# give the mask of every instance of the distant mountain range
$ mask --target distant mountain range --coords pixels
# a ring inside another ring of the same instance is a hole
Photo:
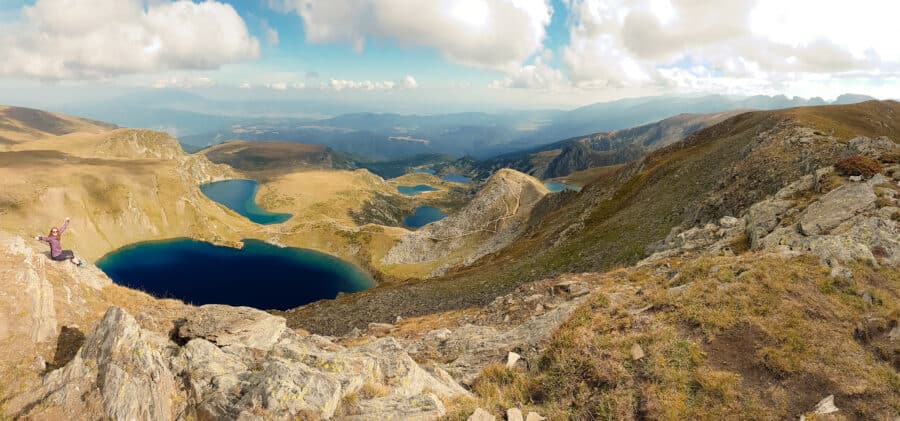
[[[335,104],[307,101],[254,101],[238,102],[214,100],[179,90],[156,90],[99,102],[66,106],[54,111],[112,122],[121,126],[147,128],[166,131],[177,137],[189,152],[228,140],[265,141],[287,141],[322,145],[350,155],[361,161],[389,161],[436,153],[459,157],[467,155],[483,159],[587,134],[617,130],[654,122],[683,113],[703,114],[742,109],[767,110],[829,103],[818,97],[808,99],[796,97],[776,96],[662,96],[634,98],[594,104],[570,110],[513,111],[498,113],[475,112],[426,115],[359,112],[336,114],[347,107]],[[865,95],[844,94],[831,104],[848,104],[874,99]],[[328,119],[316,116],[337,115]],[[414,143],[403,139],[418,139]]]

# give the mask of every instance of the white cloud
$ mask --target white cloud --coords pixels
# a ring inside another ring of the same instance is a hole
[[[534,53],[541,50],[552,11],[548,0],[456,0],[434,1],[410,0],[268,0],[271,7],[282,12],[294,12],[302,18],[307,41],[314,43],[348,43],[361,52],[368,37],[390,39],[409,46],[424,46],[436,48],[449,60],[466,65],[512,71]]]
[[[35,78],[47,80],[108,78],[124,74],[149,73],[173,70],[202,69],[215,69],[224,64],[258,57],[258,41],[250,35],[243,20],[230,5],[210,0],[198,3],[186,0],[173,1],[113,0],[39,0],[33,5],[22,8],[24,20],[4,29],[0,37],[0,75]]]
[[[489,84],[489,88],[513,88],[536,89],[550,89],[562,87],[564,83],[564,78],[561,71],[548,65],[544,64],[541,57],[537,57],[533,64],[522,66],[520,69],[510,76],[501,80],[495,80]]]
[[[363,90],[367,91],[384,90],[388,90],[392,89],[403,90],[415,89],[419,86],[414,77],[408,75],[398,81],[374,81],[366,80],[362,81],[346,80],[331,79],[326,83],[319,84],[321,89],[337,91],[350,90]]]
[[[249,89],[253,86],[249,83],[247,82],[243,82],[239,84],[239,88],[244,89]]]
[[[279,35],[278,31],[270,26],[266,20],[261,20],[261,27],[263,31],[267,44],[271,46],[275,46],[279,44]]]
[[[893,28],[895,16],[900,15],[900,2],[859,0],[852,3],[815,0],[719,0],[715,2],[688,0],[573,0],[567,3],[570,9],[569,42],[562,51],[561,57],[573,82],[579,87],[634,87],[647,86],[672,87],[723,86],[734,87],[741,82],[750,89],[781,87],[815,75],[869,74],[873,78],[900,73],[900,44],[887,35],[884,28]]]
[[[414,89],[418,88],[418,84],[415,78],[409,75],[406,75],[398,84],[398,86],[403,89]]]
[[[276,83],[272,83],[265,85],[270,89],[276,90],[280,90],[282,91],[287,89],[289,85],[285,82],[274,82]]]

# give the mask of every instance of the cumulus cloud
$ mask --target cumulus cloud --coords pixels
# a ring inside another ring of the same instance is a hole
[[[374,81],[366,80],[362,81],[346,80],[331,79],[326,83],[321,84],[319,88],[337,91],[350,90],[364,90],[368,91],[396,89],[401,90],[418,88],[418,82],[411,76],[407,75],[402,79],[398,81]]]
[[[900,73],[900,45],[884,36],[883,30],[894,25],[889,17],[900,14],[900,3],[860,0],[851,5],[845,2],[758,0],[721,0],[714,2],[687,0],[573,0],[567,3],[569,10],[569,43],[563,48],[562,59],[573,82],[581,87],[690,86],[714,83],[732,84],[742,79],[749,85],[779,83],[818,74],[842,74],[847,72]]]
[[[503,79],[494,81],[489,84],[489,88],[508,88],[531,89],[551,89],[561,87],[564,83],[564,77],[560,70],[544,64],[541,57],[537,57],[532,64],[523,66],[512,75]]]
[[[187,0],[169,1],[117,0],[37,0],[33,5],[22,8],[23,20],[5,28],[0,36],[0,75],[34,78],[48,80],[105,78],[126,74],[195,69],[216,69],[223,64],[254,58],[259,54],[258,40],[250,36],[243,20],[230,5],[211,0],[197,3]]]
[[[523,61],[542,48],[552,11],[548,0],[456,0],[434,1],[408,0],[268,0],[269,5],[281,12],[298,14],[302,19],[307,41],[315,43],[346,43],[361,51],[369,37],[391,39],[404,45],[434,47],[449,60],[466,65],[511,71],[519,67]]]
[[[280,90],[282,91],[287,89],[289,85],[285,82],[274,82],[276,83],[271,83],[266,85],[267,88],[275,90]]]

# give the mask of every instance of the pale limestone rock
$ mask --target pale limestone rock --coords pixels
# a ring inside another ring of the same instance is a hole
[[[509,421],[524,421],[523,413],[517,408],[509,408],[506,412],[506,420]]]
[[[261,372],[253,374],[254,380],[258,379],[236,405],[245,408],[259,407],[265,410],[274,417],[287,418],[304,410],[320,414],[324,418],[330,418],[334,413],[343,395],[340,381],[333,377],[312,369],[301,363],[277,358],[268,361]]]
[[[582,283],[577,281],[569,280],[568,281],[564,281],[557,284],[553,287],[552,291],[556,294],[562,293],[567,295],[572,298],[581,296],[590,293],[591,289],[586,286]]]
[[[403,349],[397,340],[391,337],[386,337],[377,340],[358,348],[357,352],[370,357],[374,360],[376,365],[377,381],[389,386],[392,390],[392,395],[399,396],[413,396],[428,390],[442,396],[465,396],[470,394],[457,383],[439,379],[429,373],[419,366]]]
[[[645,355],[644,351],[643,350],[639,344],[635,343],[636,344],[633,344],[630,351],[632,359],[636,361],[642,359]]]
[[[386,335],[392,331],[395,327],[394,325],[386,323],[379,323],[373,322],[368,324],[368,332],[374,335],[378,336],[382,336]]]
[[[507,357],[506,366],[508,368],[514,368],[517,362],[521,359],[521,355],[517,353],[513,352],[509,352]]]
[[[833,413],[839,411],[839,408],[836,407],[834,403],[834,395],[829,395],[821,400],[814,408],[813,412],[818,415],[823,415]]]
[[[241,393],[242,377],[249,375],[249,368],[236,357],[225,353],[209,341],[197,338],[190,341],[183,348],[182,352],[173,362],[173,366],[179,367],[190,388],[189,393],[198,404],[196,410],[202,416],[214,419],[232,418],[236,415],[233,411],[232,403],[238,399]]]
[[[188,315],[187,319],[178,331],[179,336],[186,339],[195,338],[204,338],[220,347],[235,346],[267,351],[276,343],[286,328],[285,319],[250,307],[235,307],[223,305],[205,305],[198,308],[192,313]]]
[[[873,182],[861,183],[846,184],[831,191],[815,202],[809,205],[800,218],[799,228],[801,233],[808,236],[827,234],[843,222],[871,207],[877,198],[872,189]]]
[[[529,412],[525,420],[526,421],[542,421],[547,419],[535,412]]]
[[[181,409],[179,404],[173,401],[177,391],[177,383],[169,368],[166,356],[168,341],[160,336],[140,329],[133,317],[116,307],[111,307],[86,339],[84,345],[73,361],[65,367],[50,374],[44,379],[44,386],[50,393],[47,400],[70,410],[88,405],[90,401],[102,403],[102,417],[110,419],[172,420]]]
[[[399,397],[393,396],[370,399],[358,402],[353,410],[358,414],[344,415],[337,418],[343,421],[393,420],[416,421],[429,421],[437,419],[445,415],[446,411],[443,404],[437,396],[431,393],[423,393],[410,397]]]
[[[739,221],[738,218],[736,218],[732,216],[725,216],[719,219],[719,225],[726,228],[730,228],[736,226]]]
[[[783,213],[789,209],[795,204],[792,200],[777,199],[766,199],[751,206],[747,212],[745,225],[745,229],[751,243],[751,248],[756,249],[761,248],[760,240],[765,237],[777,227]]]
[[[496,421],[496,417],[492,415],[486,411],[481,408],[476,408],[476,410],[468,417],[467,421]]]

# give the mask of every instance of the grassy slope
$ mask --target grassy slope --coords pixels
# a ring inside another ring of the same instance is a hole
[[[639,163],[634,163],[589,185],[578,195],[570,194],[558,205],[536,214],[533,230],[507,249],[483,259],[474,266],[433,281],[383,286],[365,293],[348,296],[335,301],[322,302],[291,312],[290,323],[320,332],[342,332],[371,320],[391,321],[397,316],[418,315],[484,304],[522,283],[567,272],[601,271],[632,264],[644,256],[647,246],[664,238],[673,227],[731,214],[736,215],[750,205],[802,175],[801,154],[803,148],[820,152],[818,164],[826,165],[833,162],[835,145],[824,141],[811,147],[794,145],[776,137],[766,137],[758,144],[757,133],[794,124],[841,128],[839,142],[857,134],[874,136],[900,133],[900,119],[893,118],[893,113],[900,112],[900,103],[888,101],[843,106],[811,107],[782,111],[751,112],[739,115],[696,133],[686,140],[657,151]]]
[[[250,173],[257,173],[263,176],[269,176],[307,169],[352,169],[356,167],[351,160],[323,146],[305,144],[293,142],[279,142],[271,141],[261,142],[229,141],[199,151],[213,162],[227,164],[237,170]]]
[[[524,371],[511,371],[500,365],[486,367],[474,388],[476,399],[457,403],[449,419],[465,419],[476,405],[498,414],[514,405],[537,411],[552,419],[617,420],[640,419],[678,420],[685,419],[793,419],[810,410],[824,397],[833,393],[842,419],[890,419],[900,408],[900,376],[896,370],[897,356],[892,354],[887,332],[900,315],[900,271],[896,268],[854,267],[855,281],[841,283],[813,258],[803,257],[789,259],[751,254],[735,258],[702,258],[690,261],[672,259],[657,265],[595,275],[600,288],[553,336],[546,351]],[[636,344],[646,355],[636,361],[631,354]],[[676,285],[689,285],[680,294],[666,291]],[[863,291],[872,295],[872,304],[863,300]]]

